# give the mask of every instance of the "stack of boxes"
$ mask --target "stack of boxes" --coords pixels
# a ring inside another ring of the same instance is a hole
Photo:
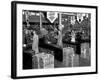
[[[91,51],[90,53],[91,49],[89,46],[89,43],[82,43],[81,46],[81,57],[85,59],[90,60],[91,55]]]
[[[40,53],[41,54],[37,54],[33,56],[32,63],[34,69],[38,69],[37,68],[39,69],[46,68],[54,68],[54,56],[52,54]]]
[[[74,48],[70,47],[65,47],[67,48],[63,48],[63,63],[65,67],[74,67],[79,66],[79,55],[75,54]]]

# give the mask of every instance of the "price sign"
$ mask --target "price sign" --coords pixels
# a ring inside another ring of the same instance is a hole
[[[57,12],[47,12],[47,17],[50,22],[53,23],[56,19],[58,17]]]

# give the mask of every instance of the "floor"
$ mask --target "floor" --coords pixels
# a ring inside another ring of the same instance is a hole
[[[79,67],[90,66],[90,61],[81,57],[79,59]],[[65,67],[63,63],[64,62],[57,61],[59,60],[54,60],[54,64],[55,66],[54,67],[56,68],[60,68]]]

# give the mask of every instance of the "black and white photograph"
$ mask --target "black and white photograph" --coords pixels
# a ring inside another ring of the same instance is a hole
[[[89,13],[84,13],[66,12],[58,12],[38,11],[34,11],[24,10],[22,11],[23,19],[23,47],[23,69],[34,69],[51,68],[72,67],[76,67],[91,66],[91,43],[90,45],[91,39],[91,18],[91,14]]]
[[[72,74],[91,73],[96,73],[96,54],[97,56],[96,49],[96,26],[97,28],[96,21],[96,6],[74,6],[55,4],[35,3],[14,2],[13,5],[13,9],[12,7],[14,17],[12,18],[13,26],[12,26],[14,31],[13,32],[13,39],[16,45],[16,49],[13,50],[12,56],[14,61],[11,62],[15,63],[13,65],[13,69],[12,74],[14,74],[13,78],[20,77],[27,77],[31,76],[35,77],[42,76],[48,76],[64,74],[69,74],[74,75]],[[14,37],[14,34],[16,34],[16,37]],[[16,27],[15,29],[13,28]]]

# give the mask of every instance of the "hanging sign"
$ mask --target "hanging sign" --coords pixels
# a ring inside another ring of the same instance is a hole
[[[58,17],[57,12],[47,12],[47,17],[50,22],[53,23],[56,19]]]
[[[80,24],[82,22],[83,18],[82,13],[78,13],[77,15],[77,19]],[[81,21],[79,21],[80,19]]]

